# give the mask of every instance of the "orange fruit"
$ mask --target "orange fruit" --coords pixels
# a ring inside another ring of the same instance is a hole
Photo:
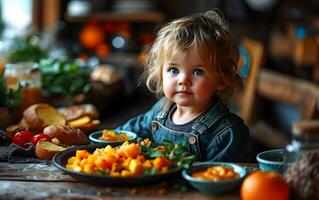
[[[99,44],[103,43],[104,39],[104,33],[102,29],[102,28],[99,27],[98,24],[94,23],[91,23],[84,26],[83,29],[81,29],[79,37],[81,43],[85,48],[92,49],[96,48]]]
[[[268,171],[256,171],[251,174],[245,178],[241,186],[240,191],[241,199],[244,200],[270,200],[268,199],[275,200],[288,200],[289,198],[289,186],[282,176],[274,172]]]

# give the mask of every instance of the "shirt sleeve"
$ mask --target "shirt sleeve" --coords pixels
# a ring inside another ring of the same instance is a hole
[[[143,114],[141,114],[129,120],[122,125],[116,128],[116,130],[126,130],[134,132],[139,136],[143,138],[149,137],[147,138],[152,138],[152,135],[151,124],[159,110],[160,102],[159,100],[150,110]]]
[[[232,162],[246,162],[249,156],[250,151],[251,147],[251,141],[249,135],[248,128],[241,129],[237,127],[228,127],[218,134],[214,136],[208,144],[206,149],[207,153],[207,160],[213,161]]]

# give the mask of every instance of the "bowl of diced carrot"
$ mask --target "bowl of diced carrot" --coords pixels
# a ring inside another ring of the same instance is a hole
[[[137,134],[133,132],[124,130],[113,130],[106,129],[102,130],[96,131],[89,135],[89,139],[93,144],[118,145],[119,145],[125,142],[126,141],[132,141],[136,139],[137,138]]]

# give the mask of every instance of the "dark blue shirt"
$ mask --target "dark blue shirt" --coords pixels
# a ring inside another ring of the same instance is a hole
[[[172,120],[173,114],[177,107],[176,108],[176,104],[172,106],[171,107],[171,108],[168,115],[167,119],[165,121],[164,125],[169,129],[176,130],[174,131],[191,132],[192,130],[193,123],[201,116],[199,116],[192,120],[184,124],[180,124],[180,125],[175,124]]]

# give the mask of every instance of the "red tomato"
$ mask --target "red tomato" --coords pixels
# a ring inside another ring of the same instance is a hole
[[[33,136],[32,132],[27,130],[22,130],[24,131],[21,131],[15,134],[12,139],[12,142],[22,147],[25,147],[25,144],[29,142],[30,142],[30,141]]]
[[[32,137],[30,141],[32,141],[30,142],[34,144],[34,147],[38,142],[39,141],[42,139],[50,139],[50,137],[48,135],[41,133],[38,134]]]

